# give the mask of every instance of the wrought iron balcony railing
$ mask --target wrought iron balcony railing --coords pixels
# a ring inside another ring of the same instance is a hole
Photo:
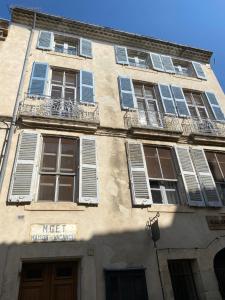
[[[54,99],[49,96],[31,96],[26,94],[24,99],[20,107],[20,115],[25,116],[32,116],[49,118],[53,118],[71,120],[77,121],[88,122],[99,123],[99,113],[98,104],[93,105],[85,104],[78,103],[71,100],[59,99]]]

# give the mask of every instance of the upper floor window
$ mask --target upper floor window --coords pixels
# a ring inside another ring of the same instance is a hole
[[[174,59],[172,59],[176,74],[185,76],[190,77],[195,77],[195,75],[192,63],[188,61],[176,59],[172,58]]]
[[[210,118],[209,117],[207,106],[206,107],[204,96],[200,93],[188,91],[184,91],[184,93],[188,106],[190,113],[193,118],[206,119]]]
[[[64,53],[71,55],[78,55],[79,45],[79,40],[67,37],[65,37],[58,35],[54,35],[54,48],[53,48],[55,52]]]
[[[127,51],[128,57],[129,65],[142,68],[148,68],[148,57],[147,53],[139,51],[135,51],[135,50],[128,49]]]

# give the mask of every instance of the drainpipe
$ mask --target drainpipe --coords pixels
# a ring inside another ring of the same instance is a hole
[[[9,129],[9,134],[8,139],[5,150],[5,155],[3,158],[2,166],[0,174],[0,192],[1,192],[3,181],[4,179],[7,166],[10,148],[12,140],[13,135],[16,128],[17,116],[19,108],[22,91],[24,83],[25,75],[26,70],[28,62],[28,59],[30,52],[33,36],[34,31],[36,24],[36,12],[34,12],[33,23],[29,38],[24,61],[21,76],[17,93],[16,100],[14,108],[13,113],[10,130]]]

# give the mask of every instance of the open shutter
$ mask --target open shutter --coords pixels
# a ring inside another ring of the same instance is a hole
[[[182,88],[181,88],[177,86],[171,86],[171,90],[176,104],[177,111],[179,115],[179,116],[183,117],[184,116],[190,116],[190,114],[188,106],[186,102],[186,101]]]
[[[205,79],[207,79],[205,74],[204,72],[201,64],[197,62],[192,62],[192,64],[198,78],[203,79],[207,80]]]
[[[92,41],[82,38],[80,40],[80,55],[85,57],[92,58]]]
[[[173,63],[173,62],[170,56],[161,55],[161,60],[165,71],[169,73],[175,73],[175,69]]]
[[[223,121],[225,120],[224,114],[221,109],[219,105],[218,101],[214,93],[210,92],[205,92],[206,97],[211,108],[214,116],[216,120]]]
[[[190,206],[205,206],[204,200],[203,197],[197,175],[190,155],[189,148],[180,147],[176,147],[175,149],[183,180],[187,196],[188,202]]]
[[[159,54],[155,53],[150,53],[152,63],[153,67],[155,70],[164,71],[163,62],[162,64],[161,56]]]
[[[14,165],[8,200],[11,202],[29,202],[34,200],[34,195],[36,186],[37,174],[37,164],[39,155],[40,145],[39,140],[40,142],[40,136],[37,132],[29,131],[24,131],[20,134]]]
[[[98,198],[97,173],[97,168],[96,145],[96,141],[95,137],[85,136],[80,138],[80,157],[79,180],[79,203],[94,204],[98,204],[99,200]]]
[[[201,187],[202,192],[204,195],[204,197],[208,206],[217,207],[221,207],[222,205],[219,195],[217,191],[216,185],[215,183],[211,172],[204,152],[203,149],[196,149],[192,148],[191,151],[192,160],[193,160],[198,177]]]
[[[129,171],[131,184],[133,204],[136,205],[151,205],[152,203],[152,198],[149,184],[147,170],[146,165],[143,148],[142,144],[136,143],[127,143],[127,151],[128,155]]]
[[[28,92],[30,96],[43,96],[45,95],[46,85],[47,85],[48,73],[49,67],[47,63],[40,63],[34,62],[33,65],[32,72],[30,80],[29,88]]]
[[[172,94],[169,85],[162,84],[158,84],[160,94],[165,113],[170,114],[176,115],[176,111]]]
[[[37,48],[47,50],[53,50],[54,39],[54,35],[53,32],[45,31],[40,31],[38,41]]]
[[[119,77],[120,96],[121,100],[121,104],[122,108],[126,109],[129,108],[136,108],[137,106],[136,98],[135,97],[133,83],[131,78],[127,77]]]
[[[127,48],[126,47],[116,46],[115,47],[116,60],[118,64],[127,65],[129,64],[127,52]]]
[[[80,95],[80,102],[89,104],[93,104],[95,103],[94,90],[94,81],[93,74],[92,72],[82,71],[81,69],[80,74],[80,85],[79,89]]]

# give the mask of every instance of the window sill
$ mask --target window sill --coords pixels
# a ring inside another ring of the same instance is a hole
[[[195,211],[196,210],[192,208],[187,206],[182,205],[168,204],[152,204],[151,207],[148,207],[148,212],[157,212],[174,213],[194,213]]]
[[[64,53],[55,52],[53,51],[50,51],[46,52],[48,55],[59,56],[67,58],[70,58],[79,60],[83,60],[87,59],[85,57],[81,57],[76,55],[72,55]]]
[[[24,210],[29,211],[82,211],[86,210],[86,207],[84,206],[80,206],[75,203],[65,202],[59,202],[55,203],[51,202],[46,202],[42,203],[38,202],[33,202],[29,205],[25,205],[24,208]]]

